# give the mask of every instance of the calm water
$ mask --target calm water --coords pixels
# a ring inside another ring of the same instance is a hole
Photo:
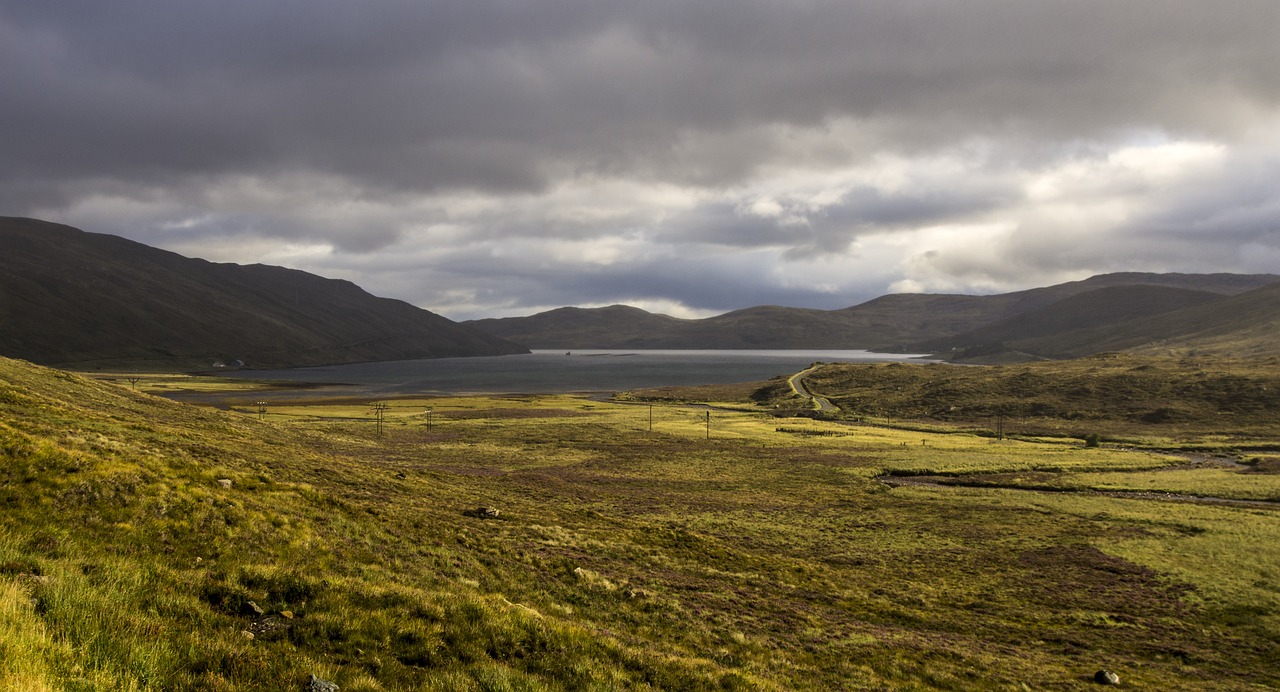
[[[757,381],[797,372],[816,362],[870,362],[910,360],[912,355],[882,354],[864,351],[690,350],[575,350],[570,352],[545,350],[520,355],[383,362],[281,370],[255,370],[228,372],[224,376],[293,381],[314,384],[344,385],[338,389],[327,387],[314,391],[318,396],[339,393],[390,395],[412,394],[605,392],[657,386],[715,384]]]

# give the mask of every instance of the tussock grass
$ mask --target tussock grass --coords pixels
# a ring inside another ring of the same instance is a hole
[[[48,629],[36,611],[29,588],[13,577],[0,578],[0,686],[6,689],[41,690],[58,690],[54,683],[62,678],[56,671],[58,660],[69,658],[69,651],[59,646],[51,639]]]

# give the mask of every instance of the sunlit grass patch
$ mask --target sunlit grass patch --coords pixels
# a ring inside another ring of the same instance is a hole
[[[1195,586],[1194,603],[1201,603],[1227,628],[1243,628],[1239,635],[1276,640],[1280,635],[1280,529],[1280,512],[1264,509],[1240,509],[1202,504],[1171,502],[1155,503],[1126,501],[1092,495],[1047,495],[1038,496],[1037,505],[1075,516],[1089,516],[1111,522],[1124,522],[1145,529],[1134,537],[1107,543],[1107,550]]]
[[[1041,440],[1001,439],[961,432],[937,433],[873,425],[854,425],[789,418],[785,423],[766,421],[772,428],[765,431],[761,422],[753,423],[759,428],[755,436],[767,443],[817,449],[876,458],[876,467],[881,473],[950,475],[1028,471],[1051,471],[1161,468],[1181,462],[1175,457],[1140,450],[1109,448],[1086,448],[1077,440],[1047,439]]]
[[[1280,476],[1251,473],[1235,469],[1215,468],[1176,468],[1149,473],[1109,473],[1105,472],[1064,474],[1059,482],[1065,486],[1083,487],[1092,489],[1183,494],[1183,495],[1265,501],[1275,501],[1280,510]]]
[[[173,392],[248,392],[275,389],[281,385],[275,382],[260,380],[174,373],[150,373],[96,372],[87,375],[100,381],[113,383],[137,391],[155,394],[165,394]]]
[[[65,678],[58,669],[60,662],[64,665],[71,657],[71,650],[55,642],[48,628],[37,614],[32,596],[32,587],[18,575],[0,575],[0,686],[5,689],[38,691],[59,689],[57,682]]]

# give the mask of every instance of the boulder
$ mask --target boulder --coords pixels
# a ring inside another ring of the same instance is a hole
[[[1096,672],[1094,676],[1094,681],[1103,685],[1118,685],[1120,681],[1118,675],[1111,671],[1103,669]]]
[[[311,673],[306,688],[306,692],[338,692],[339,686],[335,683],[319,678]]]
[[[497,508],[486,506],[480,506],[474,509],[464,511],[463,514],[467,516],[484,519],[495,519],[500,516],[500,512]]]

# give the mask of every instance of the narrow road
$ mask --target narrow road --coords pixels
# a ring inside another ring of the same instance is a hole
[[[788,380],[788,384],[796,394],[811,401],[816,409],[821,412],[836,412],[840,409],[825,398],[814,394],[807,388],[804,382],[804,376],[817,369],[820,366],[815,365],[791,376]]]

